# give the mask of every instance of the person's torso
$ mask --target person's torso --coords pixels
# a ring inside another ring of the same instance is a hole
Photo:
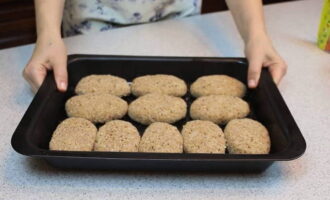
[[[83,34],[91,32],[104,31],[113,28],[133,24],[152,22],[175,17],[183,17],[200,13],[201,4],[201,0],[67,0],[65,5],[63,19],[63,34],[67,36],[84,33]]]

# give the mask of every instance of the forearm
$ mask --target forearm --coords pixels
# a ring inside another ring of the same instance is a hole
[[[35,0],[36,19],[37,31],[38,38],[45,36],[56,37],[56,38],[61,37],[61,25],[63,10],[65,0]]]
[[[245,43],[247,43],[249,40],[257,38],[266,35],[266,31],[265,27],[264,20],[262,5],[262,1],[260,0],[226,0],[226,2],[232,14],[239,32]]]

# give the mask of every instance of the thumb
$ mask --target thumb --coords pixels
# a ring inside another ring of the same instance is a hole
[[[59,91],[64,92],[67,90],[68,81],[67,68],[67,58],[68,57],[64,56],[63,57],[55,59],[52,63],[52,65],[54,73],[56,84]]]
[[[257,56],[250,56],[252,57],[247,60],[249,60],[248,75],[248,87],[251,88],[256,88],[258,84],[262,67],[262,59]]]
[[[24,68],[23,73],[23,77],[27,80],[31,87],[31,88],[35,94],[39,88],[44,80],[46,76],[47,72],[47,68],[43,65],[37,62],[31,62]]]
[[[286,73],[287,69],[287,66],[285,62],[276,62],[278,63],[274,63],[269,66],[269,70],[272,76],[275,83],[278,84]]]

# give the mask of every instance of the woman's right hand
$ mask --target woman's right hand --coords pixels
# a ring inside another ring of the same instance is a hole
[[[39,88],[44,80],[49,70],[53,70],[55,78],[56,83],[58,90],[64,92],[67,88],[67,57],[66,48],[64,43],[61,37],[40,36],[37,40],[33,54],[30,60],[26,66],[23,71],[23,75],[30,85],[33,91],[36,92]]]

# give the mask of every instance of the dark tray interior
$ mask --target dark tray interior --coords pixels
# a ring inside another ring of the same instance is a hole
[[[251,112],[248,117],[259,121],[266,126],[269,131],[271,139],[271,150],[269,155],[189,154],[140,153],[93,152],[61,152],[48,150],[48,144],[52,134],[58,124],[67,117],[65,112],[64,105],[67,99],[74,95],[74,89],[79,80],[83,77],[92,74],[111,74],[124,78],[130,82],[136,77],[149,74],[172,74],[184,80],[188,86],[200,76],[212,74],[226,74],[246,83],[247,63],[245,59],[239,58],[214,58],[148,57],[75,55],[69,57],[68,65],[69,79],[69,87],[66,93],[57,92],[53,76],[49,74],[34,99],[14,134],[12,144],[16,151],[26,155],[44,157],[57,166],[64,167],[85,168],[85,166],[70,165],[70,160],[62,164],[57,161],[67,158],[78,158],[83,164],[84,160],[97,159],[100,163],[96,166],[89,164],[90,168],[126,168],[116,164],[124,159],[135,160],[135,164],[132,168],[148,169],[136,163],[144,160],[147,165],[155,167],[157,160],[169,161],[163,164],[165,169],[167,163],[170,169],[201,169],[206,167],[197,167],[198,161],[210,161],[219,163],[231,161],[238,164],[242,161],[252,161],[269,163],[276,160],[289,160],[300,156],[306,148],[305,142],[297,126],[267,70],[263,70],[259,87],[254,90],[248,90],[244,99],[250,104]],[[146,126],[139,124],[125,115],[124,119],[134,124],[142,135]],[[188,113],[184,119],[174,124],[180,130],[187,121],[191,120]],[[184,97],[189,107],[194,99],[188,92]],[[178,164],[178,161],[194,161],[196,166]],[[134,100],[135,96],[129,96],[124,98],[128,103]],[[108,158],[112,158],[110,167],[106,163]]]

